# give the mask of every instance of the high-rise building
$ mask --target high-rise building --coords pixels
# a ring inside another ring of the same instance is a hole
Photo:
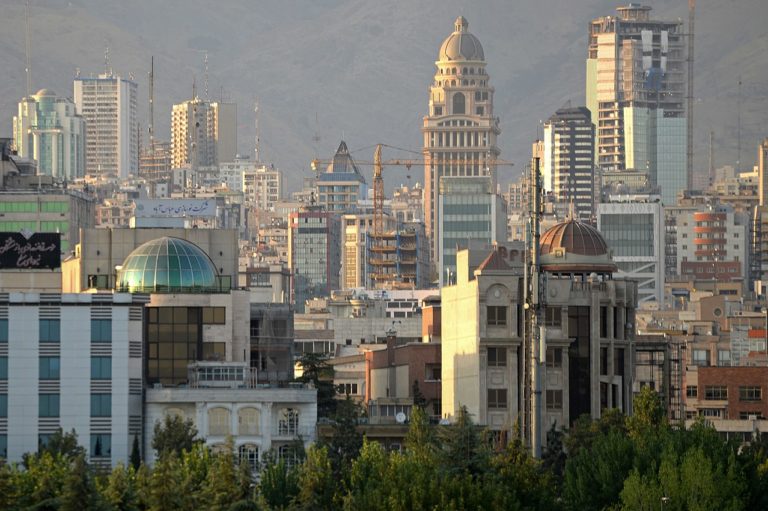
[[[196,97],[173,106],[171,122],[171,143],[172,163],[174,168],[180,168],[187,165],[193,168],[217,166],[221,161],[234,161],[236,154],[237,130],[236,107],[234,103],[209,102]]]
[[[292,272],[291,293],[293,303],[297,312],[304,312],[306,301],[312,298],[330,296],[331,291],[339,289],[339,277],[341,265],[341,234],[339,217],[333,213],[314,208],[302,208],[304,209],[290,214],[289,221],[288,254],[289,266]]]
[[[367,190],[366,181],[352,159],[347,146],[342,140],[332,160],[328,165],[327,170],[319,175],[316,182],[318,197],[318,203],[328,211],[333,211],[339,214],[357,211],[359,201],[366,198]]]
[[[86,139],[85,143],[86,161],[85,173],[89,175],[112,174],[124,179],[138,172],[138,154],[137,83],[123,78],[110,72],[101,74],[96,77],[76,77],[74,81],[74,98],[78,113],[86,120]]]
[[[168,182],[172,180],[172,164],[170,144],[169,142],[158,141],[154,140],[150,146],[142,150],[139,160],[139,175],[150,182],[158,182],[163,181]]]
[[[638,303],[654,301],[658,304],[663,304],[665,267],[665,222],[664,211],[658,196],[648,195],[617,195],[606,197],[607,202],[598,204],[596,213],[597,227],[612,252],[613,260],[618,268],[617,276],[637,281]]]
[[[758,163],[757,167],[758,171],[758,184],[759,206],[768,206],[768,137],[759,145],[758,152]]]
[[[506,241],[507,227],[507,216],[504,202],[501,196],[496,194],[490,176],[468,177],[453,177],[443,176],[440,180],[440,192],[438,206],[438,239],[437,266],[441,285],[455,281],[456,270],[456,255],[458,251],[469,247],[470,243],[480,243],[488,246],[497,242]]]
[[[19,156],[36,160],[39,173],[66,180],[71,180],[85,176],[85,137],[86,129],[84,119],[76,113],[75,104],[69,99],[57,96],[55,92],[48,89],[42,89],[36,93],[22,99],[18,107],[18,115],[13,118],[13,129],[15,146]]]
[[[493,89],[489,83],[483,49],[479,40],[468,31],[468,22],[462,15],[456,19],[454,32],[441,44],[436,63],[437,70],[430,88],[429,110],[423,121],[425,176],[424,210],[427,235],[431,237],[431,260],[436,262],[439,249],[440,229],[438,222],[438,207],[441,177],[467,177],[490,176],[492,189],[496,189],[496,170],[495,161],[500,153],[495,143],[500,132],[498,117],[493,116]]]
[[[255,166],[254,164],[254,168],[245,170],[242,175],[241,184],[242,190],[246,204],[262,211],[274,211],[274,206],[281,199],[282,179],[282,173],[277,169],[263,165]]]
[[[597,127],[596,146],[596,163],[599,171],[635,170],[648,173],[650,184],[660,186],[664,205],[674,204],[678,192],[686,188],[687,132],[685,104],[686,78],[686,54],[682,20],[664,21],[650,19],[651,8],[637,4],[617,8],[617,16],[606,16],[595,19],[590,23],[588,54],[586,65],[586,104]]]
[[[544,190],[554,193],[554,200],[562,207],[573,208],[573,213],[582,221],[591,222],[594,212],[595,192],[593,167],[594,155],[594,137],[595,131],[590,112],[586,107],[561,108],[544,123],[544,130],[542,172]]]

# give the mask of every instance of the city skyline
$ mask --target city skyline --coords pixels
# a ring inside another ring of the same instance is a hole
[[[67,3],[51,2],[30,7],[32,89],[49,87],[66,96],[77,67],[83,77],[103,71],[104,49],[109,46],[109,66],[122,75],[132,75],[139,84],[139,115],[144,145],[147,141],[147,74],[151,55],[155,54],[155,133],[157,139],[169,139],[170,104],[189,98],[194,73],[199,92],[217,100],[221,94],[238,103],[238,152],[252,153],[254,134],[252,100],[259,98],[261,115],[259,128],[263,158],[286,171],[286,189],[298,189],[313,156],[328,157],[344,134],[352,152],[378,142],[419,150],[418,117],[427,109],[423,91],[434,70],[435,50],[455,16],[463,13],[484,45],[496,93],[495,114],[501,118],[500,157],[517,162],[517,168],[499,171],[501,184],[516,179],[529,154],[530,141],[537,135],[538,120],[545,119],[569,98],[573,104],[583,104],[587,24],[595,17],[613,14],[620,3],[596,1],[560,9],[533,10],[525,4],[516,10],[501,3],[470,7],[449,4],[437,14],[427,6],[409,6],[408,15],[397,1],[380,6],[364,4],[355,9],[343,1],[326,8],[305,6],[300,17],[293,5],[280,9],[267,5],[251,10],[231,2],[217,12],[200,11],[205,20],[188,21],[168,6],[160,7],[152,21],[116,11],[114,6],[102,6],[85,0]],[[764,115],[751,106],[763,96],[759,52],[754,57],[748,49],[764,38],[743,10],[724,12],[720,6],[701,1],[697,9],[696,91],[695,170],[707,169],[709,130],[714,131],[716,165],[735,164],[737,88],[740,74],[742,82],[741,168],[750,168],[755,158],[751,147],[762,138],[757,129]],[[2,117],[10,126],[14,106],[25,93],[23,36],[9,39],[9,67],[19,70],[4,85],[5,98],[0,102]],[[79,30],[86,22],[103,44],[92,42],[85,49],[80,39],[71,36],[54,46],[49,38],[61,30]],[[655,18],[675,20],[686,15],[684,2],[651,2]],[[252,37],[238,36],[226,40],[219,35],[228,22],[236,35],[246,22],[265,28]],[[405,68],[409,72],[374,97],[368,92],[374,84]],[[739,23],[744,39],[727,40],[712,27],[729,27]],[[330,29],[325,35],[301,32],[314,19]],[[7,20],[23,21],[24,5],[9,8]],[[342,13],[348,20],[346,33],[331,30]],[[525,42],[545,32],[551,35],[539,45]],[[166,34],[158,34],[158,20],[169,22]],[[172,34],[184,35],[178,43],[167,39]],[[350,38],[362,38],[359,44],[350,45]],[[183,25],[196,34],[187,37]],[[204,57],[208,53],[207,80]],[[511,16],[493,16],[497,11]]]

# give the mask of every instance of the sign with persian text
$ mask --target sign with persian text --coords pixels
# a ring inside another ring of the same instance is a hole
[[[135,199],[134,217],[141,218],[166,217],[216,217],[216,199]]]
[[[52,269],[59,268],[61,264],[61,233],[36,233],[0,232],[0,269]]]

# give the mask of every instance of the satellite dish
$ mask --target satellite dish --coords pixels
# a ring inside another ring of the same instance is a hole
[[[398,412],[396,415],[396,422],[399,424],[404,424],[406,420],[406,415],[402,412]]]
[[[450,425],[450,421],[446,418],[444,418],[439,421],[439,424],[445,426]]]

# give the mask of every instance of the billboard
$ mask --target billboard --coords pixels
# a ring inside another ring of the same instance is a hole
[[[52,269],[59,268],[61,264],[61,233],[36,233],[0,232],[0,269]]]
[[[134,216],[138,218],[167,217],[216,217],[216,199],[136,199],[135,202]]]

